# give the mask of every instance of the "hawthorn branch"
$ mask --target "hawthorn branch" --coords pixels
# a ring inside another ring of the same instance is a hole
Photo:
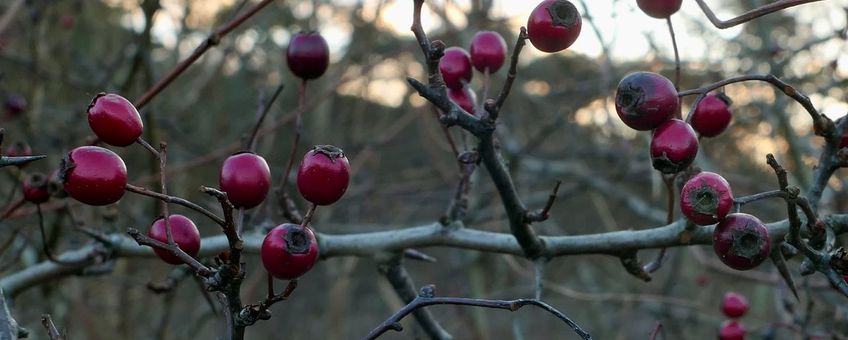
[[[729,20],[720,20],[703,0],[696,0],[697,3],[709,20],[716,28],[723,29],[729,28],[752,20],[768,14],[788,8],[808,3],[820,1],[822,0],[779,0],[753,9]]]
[[[274,304],[288,299],[297,287],[297,280],[290,280],[285,290],[279,294],[274,294],[271,290],[269,296],[258,304],[251,304],[244,306],[238,314],[236,321],[237,323],[246,326],[254,325],[258,320],[269,320],[271,317],[271,312],[267,309]]]
[[[552,314],[565,323],[584,340],[588,340],[592,339],[591,335],[582,329],[579,325],[555,308],[542,301],[534,299],[498,300],[446,297],[435,297],[435,285],[428,285],[421,288],[418,295],[404,307],[371,331],[364,339],[372,340],[389,331],[389,330],[402,331],[402,327],[399,321],[417,309],[433,305],[450,305],[471,306],[496,309],[503,309],[515,312],[525,306],[532,305],[540,308]]]
[[[410,303],[418,297],[414,282],[402,263],[402,257],[394,255],[378,265],[378,270],[392,286],[399,297],[406,303]],[[454,338],[438,322],[430,311],[425,309],[413,311],[414,317],[423,330],[431,339],[446,340]]]
[[[194,270],[199,275],[205,277],[210,276],[213,271],[183,251],[177,246],[162,242],[154,239],[142,234],[138,229],[133,228],[129,228],[127,234],[135,240],[139,245],[166,250],[172,253]]]
[[[42,324],[46,331],[48,337],[52,340],[64,340],[67,338],[63,334],[59,332],[52,319],[49,314],[42,314],[41,319]]]
[[[38,155],[34,156],[15,156],[17,157],[0,156],[0,168],[8,166],[19,166],[27,164],[31,162],[43,159],[47,157],[46,155]]]
[[[154,198],[164,202],[176,204],[188,208],[204,215],[217,224],[222,226],[226,224],[225,220],[206,209],[205,209],[197,204],[185,199],[152,191],[148,189],[130,184],[127,184],[124,190],[137,194]]]
[[[485,107],[486,111],[489,112],[489,121],[494,122],[498,119],[499,113],[511,90],[514,81],[517,75],[517,66],[520,53],[526,43],[528,37],[526,28],[522,26],[519,33],[511,58],[510,65],[503,87],[497,99],[494,103],[487,101]]]

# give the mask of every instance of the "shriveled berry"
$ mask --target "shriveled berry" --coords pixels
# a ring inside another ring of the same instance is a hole
[[[464,87],[471,81],[473,74],[471,62],[469,54],[462,47],[450,47],[444,50],[444,54],[440,60],[439,65],[439,69],[447,87],[453,89],[460,89]]]
[[[458,105],[464,110],[470,114],[474,115],[474,109],[476,101],[476,95],[473,90],[466,86],[460,89],[451,89],[449,88],[447,92],[449,99]]]
[[[99,93],[91,102],[87,111],[89,124],[92,130],[100,140],[110,145],[117,146],[127,146],[135,142],[141,135],[143,131],[143,124],[140,116],[134,105],[122,96],[115,94]]]
[[[493,73],[497,72],[504,63],[506,56],[507,48],[505,40],[499,33],[492,31],[481,31],[476,33],[471,42],[469,51],[474,68],[481,72],[486,72]]]
[[[258,205],[264,201],[270,189],[271,181],[270,169],[264,158],[253,153],[247,152],[241,152],[233,155],[227,158],[224,162],[221,169],[219,182],[221,190],[227,193],[229,200],[235,207],[249,209]]]
[[[654,131],[650,146],[653,167],[665,174],[672,174],[677,173],[687,168],[694,160],[697,154],[699,145],[698,139],[694,131],[689,124],[681,120],[675,119],[671,119],[662,124]]]
[[[339,200],[344,194],[349,184],[350,170],[348,160],[340,148],[330,145],[317,145],[304,156],[297,173],[297,186],[300,193],[306,200],[318,205],[329,205]]]
[[[732,102],[726,95],[719,93],[717,94],[711,94],[703,98],[698,105],[692,116],[691,122],[692,126],[701,136],[708,137],[713,137],[719,135],[729,126],[732,116],[732,114],[729,108]]]
[[[734,199],[729,183],[721,176],[715,173],[709,172],[701,172],[687,181],[680,194],[680,207],[683,214],[692,222],[699,225],[706,225],[715,224],[726,217],[733,205]]]
[[[319,77],[325,73],[329,64],[329,48],[325,39],[317,32],[298,32],[291,39],[286,54],[287,64],[290,70],[298,77],[305,80],[314,79]]]
[[[528,18],[527,31],[528,37],[533,46],[544,52],[552,53],[561,51],[567,48],[573,44],[579,36],[582,25],[582,21],[581,16],[577,9],[570,1],[564,0],[544,0],[535,7]]]
[[[319,251],[317,241],[311,229],[287,222],[276,227],[267,234],[263,241],[260,252],[261,260],[266,270],[273,276],[279,279],[290,280],[298,278],[310,270],[318,260]]]
[[[731,213],[715,227],[713,238],[713,249],[723,263],[736,270],[748,270],[756,267],[768,257],[771,244],[766,226],[757,217],[744,213]]]
[[[24,199],[29,202],[36,204],[47,202],[49,200],[50,196],[48,188],[48,182],[46,176],[40,173],[34,173],[27,176],[22,186]]]
[[[728,317],[733,318],[738,318],[743,316],[747,311],[749,307],[748,300],[742,295],[734,292],[726,292],[722,300],[721,309],[724,314]]]
[[[127,182],[127,169],[122,159],[115,153],[105,148],[94,146],[82,146],[72,150],[63,158],[60,173],[60,177],[63,183],[65,192],[71,197],[83,203],[98,206],[115,203],[123,196]]]
[[[168,242],[166,226],[170,227],[173,240],[181,250],[192,257],[196,256],[200,250],[201,244],[200,234],[195,224],[188,218],[182,215],[177,214],[169,215],[167,226],[164,218],[157,219],[151,226],[148,231],[148,236],[154,239],[167,244]],[[182,260],[171,252],[164,249],[154,247],[153,250],[164,262],[175,265],[182,264]]]
[[[626,125],[636,130],[645,131],[653,129],[669,119],[678,111],[679,103],[676,90],[672,82],[663,76],[655,73],[647,72],[636,72],[626,75],[618,85],[615,100],[615,106],[617,114]]]
[[[719,333],[719,340],[744,340],[745,338],[746,330],[742,324],[735,320],[727,320],[722,323]]]
[[[22,96],[13,94],[7,96],[4,101],[4,105],[7,115],[11,117],[15,117],[27,110],[27,100]]]
[[[677,12],[680,8],[682,4],[682,0],[637,0],[638,7],[646,14],[654,18],[662,19],[667,18]]]

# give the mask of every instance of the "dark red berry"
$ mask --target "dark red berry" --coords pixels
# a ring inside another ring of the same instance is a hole
[[[504,62],[506,57],[507,48],[505,40],[499,33],[492,31],[481,31],[476,33],[471,42],[469,51],[474,68],[481,72],[486,72],[493,73],[497,72]]]
[[[314,79],[319,77],[325,73],[329,64],[329,48],[325,39],[317,32],[298,32],[291,39],[286,53],[288,68],[297,76],[305,80]]]
[[[731,101],[726,95],[719,93],[717,94],[711,94],[705,97],[700,101],[693,114],[691,120],[692,127],[702,136],[707,137],[713,137],[722,133],[729,125],[731,120],[732,114],[729,108]]]
[[[723,262],[730,267],[739,270],[749,270],[759,265],[768,257],[770,249],[770,241],[767,227],[757,217],[743,213],[731,213],[715,227],[713,238],[713,247],[715,252]]]
[[[648,72],[636,72],[629,74],[622,79],[618,85],[615,100],[615,107],[618,115],[626,125],[636,130],[645,131],[653,129],[669,119],[678,111],[679,103],[676,89],[671,81],[659,74]]]
[[[449,88],[447,93],[450,100],[457,104],[464,110],[470,114],[474,115],[474,109],[476,102],[476,95],[473,90],[466,86],[460,89],[451,89]]]
[[[724,314],[728,317],[733,318],[738,318],[744,315],[747,311],[749,307],[748,301],[743,295],[733,292],[726,292],[722,300],[721,309]]]
[[[294,224],[286,223],[276,227],[267,234],[263,241],[260,253],[263,266],[273,276],[279,279],[289,280],[297,278],[309,271],[317,261],[319,253],[317,241],[311,229]]]
[[[744,340],[746,331],[743,325],[735,320],[727,320],[722,323],[719,334],[719,340]]]
[[[72,29],[75,23],[75,18],[73,15],[69,14],[65,14],[61,16],[60,21],[61,26],[66,29]]]
[[[528,19],[527,29],[530,42],[538,49],[544,52],[552,53],[561,51],[572,45],[576,40],[580,33],[582,25],[582,20],[580,14],[575,6],[570,2],[566,0],[544,0],[535,7]]]
[[[230,201],[235,207],[248,209],[256,206],[264,201],[270,189],[271,181],[270,169],[264,158],[258,155],[248,152],[243,152],[228,157],[224,162],[221,169],[219,183],[222,191],[226,192]]]
[[[701,172],[687,181],[680,194],[680,205],[682,213],[692,222],[699,225],[707,225],[714,224],[725,218],[734,204],[734,198],[729,183],[721,176],[715,173],[709,172]]]
[[[664,19],[674,14],[680,9],[683,0],[637,0],[638,7],[646,14],[654,18]]]
[[[450,47],[444,50],[444,54],[440,60],[439,67],[441,73],[447,87],[453,89],[460,89],[464,87],[471,81],[473,73],[469,54],[462,47]]]
[[[304,156],[297,173],[297,182],[298,190],[305,199],[317,205],[329,205],[340,199],[347,189],[349,183],[350,171],[348,160],[340,148],[330,145],[317,145]]]
[[[677,173],[687,168],[694,160],[697,154],[699,145],[698,139],[692,127],[684,121],[676,119],[671,119],[662,124],[654,131],[650,146],[653,167],[665,174],[672,174]]]
[[[26,177],[22,187],[25,200],[32,203],[37,204],[43,203],[48,201],[50,197],[47,178],[43,174],[37,173],[33,173]]]
[[[843,148],[848,147],[848,131],[845,131],[842,136],[839,144],[839,148]]]
[[[168,225],[171,230],[171,234],[174,241],[181,250],[192,257],[196,256],[200,250],[201,240],[199,232],[195,224],[188,218],[183,215],[175,214],[168,217]],[[168,242],[165,218],[158,218],[151,226],[148,231],[148,236],[154,239],[167,244]],[[182,264],[182,260],[171,252],[164,249],[154,247],[153,250],[164,262],[175,265]]]
[[[11,117],[15,117],[27,110],[27,103],[25,98],[19,95],[13,95],[15,94],[6,96],[4,101],[4,105],[7,115]]]
[[[91,102],[88,108],[88,121],[92,130],[100,140],[110,145],[117,146],[127,146],[135,142],[141,135],[143,131],[143,126],[141,118],[137,110],[134,105],[122,96],[115,94],[99,93]]]
[[[115,153],[105,148],[94,146],[83,146],[74,149],[63,158],[60,173],[60,177],[64,185],[64,191],[73,198],[83,203],[98,206],[115,203],[123,196],[127,180],[127,169],[122,159]]]
[[[4,156],[13,157],[17,157],[32,156],[33,152],[30,146],[23,142],[16,142],[11,145],[5,150]]]

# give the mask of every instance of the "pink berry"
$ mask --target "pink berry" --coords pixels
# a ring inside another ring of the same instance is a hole
[[[263,157],[249,152],[241,152],[233,155],[227,158],[224,162],[221,169],[219,183],[222,191],[226,192],[230,201],[235,207],[249,209],[258,205],[264,201],[270,189],[271,183],[271,179],[270,170],[267,163]]]
[[[347,159],[340,148],[330,145],[317,145],[304,156],[297,173],[297,186],[300,193],[306,200],[318,205],[329,205],[339,200],[347,190],[350,176],[350,167]]]
[[[302,79],[306,80],[318,78],[326,72],[329,64],[329,48],[325,39],[317,32],[299,32],[292,37],[287,49],[286,58],[289,69],[297,76]]]
[[[695,132],[690,125],[681,120],[675,119],[671,119],[662,124],[654,131],[650,146],[653,167],[665,174],[672,174],[677,173],[687,168],[694,160],[698,151],[699,143]]]
[[[709,172],[701,172],[687,181],[680,194],[680,206],[683,214],[692,222],[699,225],[707,225],[714,224],[725,218],[734,204],[734,198],[729,183],[721,176],[715,173]]]
[[[181,250],[192,257],[197,255],[201,246],[201,240],[199,232],[195,224],[188,218],[182,215],[174,214],[169,216],[168,221],[171,230],[171,234],[174,241]],[[163,243],[168,244],[166,224],[164,218],[158,218],[151,226],[148,232],[148,236]],[[164,262],[175,265],[182,264],[182,260],[171,252],[163,249],[154,247],[153,250]]]
[[[743,295],[733,292],[727,292],[724,296],[722,300],[721,309],[724,314],[728,317],[733,318],[738,318],[744,315],[747,311],[749,307],[748,301]]]
[[[715,252],[719,257],[721,261],[730,267],[739,270],[748,270],[756,267],[768,257],[770,250],[770,241],[767,227],[757,217],[744,213],[731,213],[715,227],[713,238],[713,247]]]
[[[444,50],[444,54],[440,60],[439,67],[441,73],[447,87],[453,89],[460,89],[466,86],[471,80],[473,75],[471,62],[469,54],[462,47],[450,47]]]
[[[59,176],[63,182],[65,192],[74,199],[89,205],[100,206],[114,203],[121,199],[124,193],[127,182],[127,169],[122,159],[115,153],[105,148],[94,146],[83,146],[74,149],[66,155],[62,162]]]
[[[135,106],[122,96],[115,94],[101,93],[94,97],[87,110],[89,124],[92,130],[100,140],[110,145],[117,146],[127,146],[135,142],[141,135],[143,131],[143,126],[141,118]]]
[[[637,72],[629,74],[622,79],[618,85],[615,100],[615,107],[618,115],[626,125],[636,130],[643,131],[652,130],[668,120],[678,111],[679,103],[676,90],[672,82],[663,76],[655,73],[645,72]]]
[[[552,53],[561,51],[567,48],[573,44],[579,36],[582,25],[582,21],[581,16],[576,7],[570,2],[566,0],[544,0],[535,7],[528,18],[527,29],[528,37],[533,46],[544,52]]]
[[[637,0],[638,7],[645,13],[654,18],[663,19],[672,15],[678,11],[682,4],[682,0]]]
[[[474,68],[481,72],[486,72],[493,73],[497,72],[504,62],[506,57],[507,49],[506,43],[502,36],[498,33],[493,31],[481,31],[476,33],[472,40],[469,51]]]
[[[300,277],[311,269],[318,260],[319,251],[317,241],[311,229],[294,224],[286,223],[276,227],[267,234],[263,241],[260,252],[261,260],[266,270],[273,276],[279,279],[291,280]]]
[[[729,126],[732,116],[729,106],[731,102],[727,96],[721,93],[716,94],[711,94],[703,98],[699,103],[691,118],[692,127],[702,136],[707,137],[713,137],[719,135]]]
[[[447,93],[450,100],[457,104],[464,110],[470,114],[474,115],[474,109],[476,102],[476,95],[473,90],[466,86],[460,89],[451,89],[449,88]]]
[[[735,320],[727,320],[722,323],[719,334],[719,340],[744,340],[746,331],[743,325]]]

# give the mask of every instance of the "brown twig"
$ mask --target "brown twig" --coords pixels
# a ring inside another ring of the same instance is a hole
[[[712,24],[719,29],[724,29],[738,25],[752,20],[759,17],[784,9],[807,3],[816,2],[822,0],[779,0],[753,9],[729,20],[719,20],[704,0],[696,0],[697,3]]]
[[[247,141],[245,144],[245,149],[252,151],[256,150],[255,149],[255,144],[257,135],[263,122],[274,103],[284,88],[284,84],[281,83],[277,88],[269,100],[261,106],[261,112]]]
[[[149,237],[143,234],[137,229],[133,228],[129,228],[127,234],[135,240],[140,245],[166,250],[170,252],[192,268],[198,275],[205,277],[209,276],[212,272],[209,268],[204,265],[183,251],[177,246],[168,244]]]
[[[493,122],[497,120],[499,113],[509,94],[517,74],[517,66],[520,53],[526,43],[528,37],[526,28],[522,26],[519,33],[511,58],[510,65],[503,87],[497,99],[492,106],[488,107],[484,104],[484,107],[489,114],[489,120]]]
[[[289,282],[285,290],[279,294],[273,294],[273,290],[270,291],[268,297],[259,303],[255,304],[249,304],[243,307],[238,315],[236,322],[245,326],[249,326],[254,324],[260,320],[268,320],[271,318],[271,314],[268,309],[273,305],[279,302],[287,300],[296,289],[298,281],[296,279]]]
[[[662,324],[660,321],[656,321],[655,325],[649,336],[648,340],[656,340],[658,335],[662,333],[663,328]]]
[[[539,222],[547,220],[550,216],[550,212],[557,197],[557,194],[562,182],[561,180],[557,180],[554,188],[549,196],[547,201],[545,205],[542,209],[535,211],[527,213],[527,217],[528,221],[533,222]]]
[[[195,203],[179,197],[167,195],[149,190],[145,188],[136,186],[128,183],[125,188],[127,191],[141,195],[158,199],[164,202],[176,204],[193,210],[206,216],[217,224],[223,226],[227,223],[225,220]]]
[[[52,319],[49,314],[42,314],[41,319],[42,324],[47,332],[47,336],[52,340],[62,340],[66,339],[65,335],[59,332]]]

